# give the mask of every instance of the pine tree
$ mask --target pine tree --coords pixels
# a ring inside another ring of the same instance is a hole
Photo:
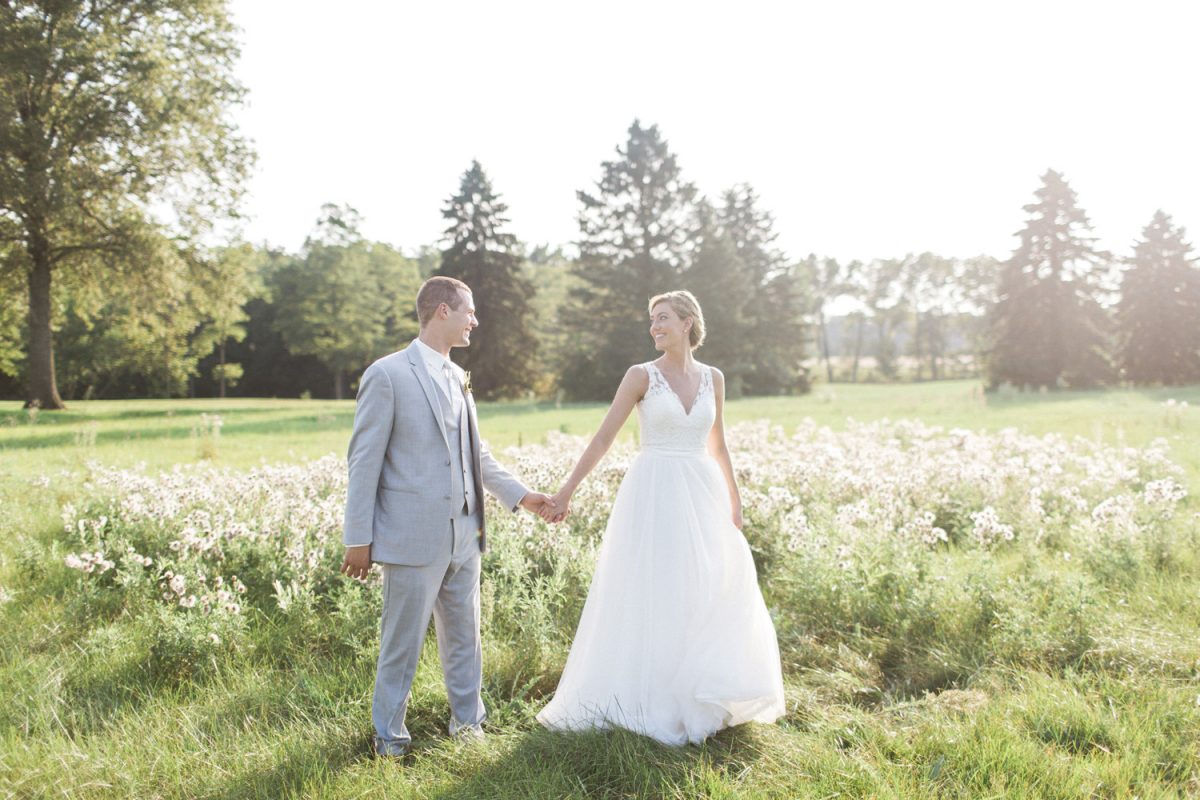
[[[1172,223],[1170,216],[1159,210],[1144,230],[1122,279],[1120,301],[1117,312],[1120,363],[1128,380],[1138,384],[1159,383],[1167,385],[1188,383],[1200,380],[1200,268],[1189,255],[1193,247],[1184,240],[1184,230]]]
[[[625,148],[617,147],[617,159],[604,162],[595,194],[579,190],[580,258],[575,270],[582,283],[571,291],[570,301],[559,313],[564,327],[573,333],[574,343],[560,378],[563,391],[573,399],[610,399],[629,365],[655,356],[648,332],[647,301],[656,294],[680,288],[692,227],[695,186],[683,180],[681,169],[656,126],[644,127],[636,119],[629,129]]]
[[[990,312],[988,374],[991,389],[1005,382],[1022,387],[1090,387],[1112,380],[1112,370],[1108,355],[1109,320],[1100,300],[1104,290],[1102,283],[1110,254],[1096,249],[1085,212],[1077,205],[1076,195],[1059,172],[1048,170],[1042,177],[1042,185],[1035,194],[1036,202],[1023,207],[1030,217],[1020,234],[1021,244],[1003,265],[997,288],[998,299]]]
[[[443,251],[438,274],[459,279],[471,287],[481,331],[469,347],[452,350],[454,361],[471,372],[473,389],[482,398],[512,397],[532,389],[536,376],[537,340],[531,330],[531,301],[535,288],[523,271],[522,257],[515,236],[501,230],[508,220],[504,215],[507,210],[478,161],[474,161],[462,177],[458,193],[448,200],[442,216],[451,222],[445,233],[450,246]]]
[[[771,214],[758,208],[758,197],[751,186],[743,184],[726,191],[718,217],[722,230],[732,244],[750,288],[749,299],[742,314],[743,326],[735,335],[744,346],[744,389],[747,394],[776,394],[793,391],[806,391],[809,383],[801,368],[806,334],[804,322],[808,305],[806,275],[801,267],[790,268],[784,256],[775,246],[774,222]]]
[[[684,275],[683,286],[692,292],[700,303],[705,317],[706,337],[699,359],[718,368],[724,373],[727,397],[737,397],[742,395],[744,380],[752,365],[751,343],[744,337],[748,307],[756,298],[755,288],[730,236],[717,222],[714,210],[708,200],[700,200],[696,209],[697,243],[694,256]]]

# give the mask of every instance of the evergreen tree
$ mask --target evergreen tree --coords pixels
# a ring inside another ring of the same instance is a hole
[[[579,190],[580,259],[575,269],[581,283],[570,292],[570,301],[560,312],[561,324],[573,334],[573,344],[560,378],[563,390],[573,399],[610,399],[628,366],[656,355],[648,333],[647,301],[656,294],[680,288],[692,228],[695,186],[683,180],[681,169],[656,126],[644,127],[636,119],[629,129],[624,149],[617,147],[617,159],[604,162],[595,194]]]
[[[530,327],[534,286],[525,274],[516,237],[500,229],[509,221],[504,215],[507,209],[477,160],[462,176],[459,192],[448,200],[442,214],[451,223],[445,233],[450,246],[443,251],[438,274],[459,279],[471,287],[483,333],[468,347],[452,350],[455,361],[471,372],[473,390],[484,399],[515,396],[531,389],[535,383],[538,342]]]
[[[1059,173],[1049,169],[1042,177],[1042,185],[1035,194],[1036,202],[1023,207],[1030,217],[1020,235],[1020,245],[1003,265],[997,288],[998,300],[991,310],[989,322],[991,348],[988,359],[989,387],[994,388],[1005,382],[1023,387],[1091,387],[1112,379],[1112,371],[1108,355],[1109,320],[1100,300],[1105,289],[1102,285],[1109,255],[1095,247],[1086,215],[1077,204],[1076,195]]]
[[[696,207],[696,249],[692,262],[685,272],[684,284],[697,298],[703,310],[707,332],[700,359],[722,370],[725,376],[727,397],[737,397],[742,394],[745,378],[752,366],[751,342],[745,337],[747,307],[757,299],[755,288],[731,238],[716,221],[715,209],[703,198]]]
[[[808,304],[806,275],[801,267],[789,267],[784,256],[774,245],[776,237],[772,215],[758,207],[758,198],[752,187],[742,184],[726,191],[719,215],[719,223],[738,257],[738,265],[746,273],[745,280],[751,288],[749,301],[744,308],[742,328],[735,334],[745,347],[743,380],[745,393],[761,395],[808,390],[808,380],[801,366],[804,356],[806,332],[805,320]]]
[[[1172,223],[1170,216],[1159,210],[1144,230],[1123,277],[1117,315],[1120,363],[1127,379],[1139,384],[1158,383],[1169,385],[1200,381],[1200,268],[1189,255],[1193,247],[1184,239],[1184,230]]]

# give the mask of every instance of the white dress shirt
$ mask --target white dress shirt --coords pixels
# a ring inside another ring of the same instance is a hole
[[[418,338],[416,342],[429,374],[442,391],[450,406],[452,413],[456,415],[461,411],[462,395],[461,388],[456,388],[455,384],[462,386],[462,370],[449,359],[423,342]]]

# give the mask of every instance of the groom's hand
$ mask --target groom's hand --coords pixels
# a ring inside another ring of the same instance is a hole
[[[370,555],[370,545],[353,546],[346,548],[343,562],[340,571],[349,577],[360,580],[366,578],[371,566]]]
[[[550,521],[555,516],[556,510],[552,499],[547,495],[537,492],[528,492],[521,500],[519,505],[529,511],[536,514],[546,521]]]

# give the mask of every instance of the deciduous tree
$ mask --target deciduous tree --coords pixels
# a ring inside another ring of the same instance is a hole
[[[167,281],[181,268],[179,260],[160,247],[164,230],[183,237],[232,212],[251,160],[250,151],[229,120],[228,111],[242,101],[244,90],[232,76],[238,50],[225,0],[130,0],[113,4],[77,0],[12,0],[0,4],[0,237],[0,241],[16,245],[0,267],[23,275],[28,287],[27,403],[47,408],[62,408],[55,373],[52,321],[57,283],[66,274],[75,285]],[[149,211],[150,207],[169,207],[169,227]]]

